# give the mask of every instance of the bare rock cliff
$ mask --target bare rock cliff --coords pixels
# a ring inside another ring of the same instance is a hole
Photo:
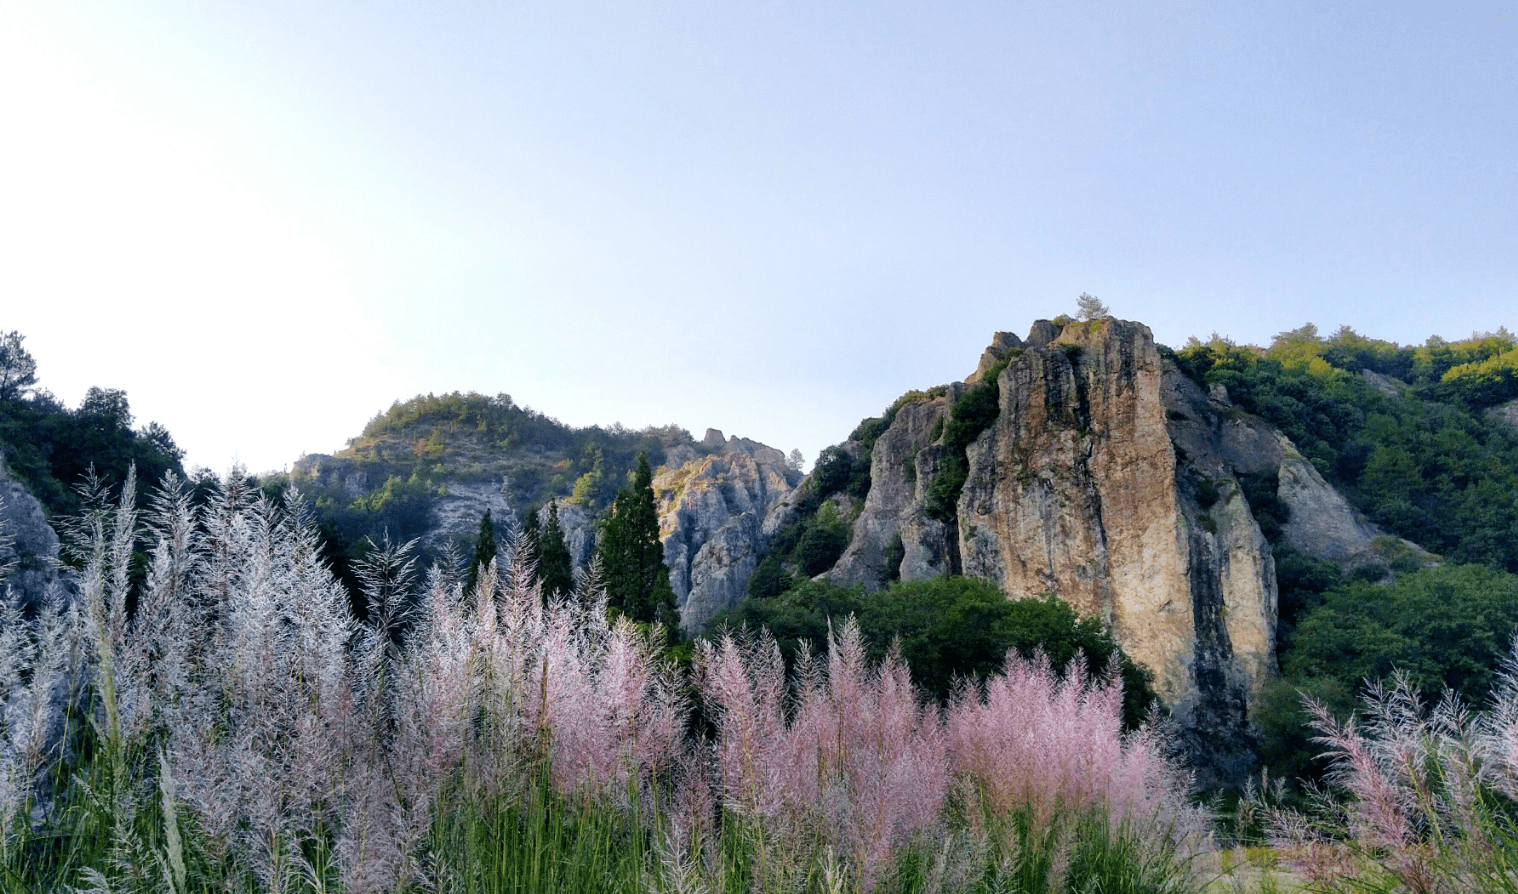
[[[1278,430],[1229,404],[1226,392],[1208,393],[1162,357],[1147,326],[1116,319],[1061,325],[1039,320],[1026,339],[998,332],[968,381],[938,388],[901,407],[873,447],[870,490],[854,524],[852,541],[827,577],[836,583],[883,587],[892,573],[885,558],[899,537],[900,578],[911,580],[956,572],[994,582],[1011,598],[1054,593],[1085,615],[1103,618],[1127,653],[1154,671],[1156,687],[1181,727],[1193,761],[1219,780],[1238,781],[1249,768],[1248,711],[1275,669],[1277,591],[1273,555],[1246,495],[1278,501],[1289,515],[1280,528],[1283,543],[1313,557],[1352,565],[1383,561],[1376,550],[1389,539],[1356,512]],[[969,471],[951,519],[937,521],[927,512],[928,495],[948,453],[940,434],[965,390],[1001,366],[997,417],[964,452]]]
[[[70,600],[75,585],[72,575],[63,572],[59,562],[60,542],[55,530],[48,524],[42,504],[18,482],[12,479],[0,454],[0,568],[10,567],[0,587],[8,587],[24,611],[31,613],[50,599]]]
[[[800,474],[790,469],[782,451],[738,437],[724,439],[721,433],[710,429],[702,445],[720,453],[692,458],[677,467],[661,469],[652,482],[659,513],[666,564],[678,604],[683,630],[698,631],[716,612],[733,605],[745,594],[748,580],[765,552],[768,536],[776,529],[773,521],[766,527],[766,520],[785,511]]]
[[[873,447],[870,492],[855,524],[853,541],[828,577],[837,582],[883,585],[885,545],[900,536],[904,580],[957,572],[994,582],[1011,598],[1053,593],[1086,614],[1103,618],[1127,653],[1153,670],[1157,689],[1190,736],[1188,744],[1224,777],[1247,771],[1247,709],[1275,667],[1276,588],[1272,556],[1226,460],[1214,447],[1178,450],[1171,429],[1180,413],[1167,407],[1167,370],[1147,327],[1121,320],[1061,326],[1040,320],[1025,341],[999,333],[972,378],[984,376],[1000,361],[1000,407],[995,421],[965,450],[969,471],[952,519],[937,522],[926,511],[928,491],[945,457],[941,424],[967,386],[957,384],[903,407]],[[1249,455],[1250,443],[1232,445]]]

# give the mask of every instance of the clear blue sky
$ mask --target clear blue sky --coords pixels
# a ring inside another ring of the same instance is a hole
[[[1518,10],[1514,4],[1260,3],[367,3],[6,2],[0,5],[0,329],[24,331],[45,385],[73,404],[90,384],[127,389],[139,422],[164,422],[196,463],[223,470],[235,454],[256,471],[338,448],[391,400],[433,390],[500,392],[572,424],[712,426],[812,456],[904,391],[964,377],[993,332],[1069,311],[1084,290],[1173,345],[1215,331],[1252,343],[1308,321],[1407,343],[1518,324]]]

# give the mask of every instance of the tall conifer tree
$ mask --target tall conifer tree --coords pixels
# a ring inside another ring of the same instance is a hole
[[[574,590],[573,562],[559,520],[557,501],[550,504],[548,521],[538,534],[536,547],[537,573],[544,598],[568,593]]]
[[[482,569],[497,558],[496,536],[491,516],[491,511],[487,508],[483,515],[480,523],[473,555],[468,571],[466,592],[474,592]]]
[[[652,475],[646,455],[640,452],[636,469],[629,484],[620,490],[603,525],[597,552],[602,576],[611,606],[634,620],[647,623],[658,622],[664,624],[672,631],[678,626],[678,616],[673,592],[665,566],[656,506],[651,485]]]

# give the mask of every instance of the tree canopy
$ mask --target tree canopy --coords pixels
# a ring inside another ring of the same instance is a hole
[[[954,576],[919,581],[897,582],[877,594],[813,579],[769,599],[749,599],[716,617],[708,627],[708,636],[726,628],[765,629],[774,634],[789,661],[804,646],[816,654],[825,651],[830,627],[853,615],[877,660],[895,643],[909,665],[914,681],[939,699],[947,699],[959,680],[979,680],[998,670],[1010,648],[1028,658],[1041,649],[1061,671],[1079,653],[1093,674],[1103,674],[1114,657],[1118,659],[1125,692],[1125,722],[1134,727],[1142,721],[1155,700],[1147,671],[1125,657],[1096,618],[1080,618],[1072,607],[1052,596],[1010,601],[994,585],[970,578]]]
[[[1077,318],[1084,321],[1107,318],[1110,314],[1109,308],[1095,296],[1084,292],[1077,298],[1078,310]]]

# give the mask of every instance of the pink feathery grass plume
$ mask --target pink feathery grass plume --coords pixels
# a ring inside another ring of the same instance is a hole
[[[610,625],[606,619],[606,598],[590,575],[571,596],[555,598],[545,607],[534,608],[518,594],[507,593],[501,626],[518,688],[516,698],[523,711],[521,729],[547,762],[551,780],[559,793],[603,797],[635,794],[653,778],[667,774],[683,748],[684,705],[676,685],[660,671],[655,645],[626,619]]]
[[[984,698],[970,685],[961,689],[948,712],[947,725],[955,771],[973,779],[988,807],[997,812],[1029,810],[1036,821],[1047,822],[1058,810],[1095,810],[1107,813],[1116,825],[1158,830],[1166,837],[1189,833],[1198,820],[1184,804],[1188,781],[1164,756],[1158,741],[1145,730],[1125,737],[1122,731],[1121,690],[1115,666],[1098,679],[1088,677],[1083,660],[1072,660],[1064,677],[1054,672],[1048,657],[1040,654],[1028,661],[1014,651],[1007,654],[1004,673],[986,680]]]
[[[808,837],[825,841],[855,864],[862,887],[870,889],[890,862],[895,849],[937,822],[950,780],[945,734],[934,712],[924,710],[904,664],[894,653],[876,668],[869,668],[857,624],[851,618],[831,640],[825,669],[809,658],[802,659],[795,696],[795,717],[789,725],[784,722],[785,669],[774,640],[767,635],[743,645],[729,636],[715,645],[704,645],[698,655],[701,690],[718,715],[720,769],[729,807],[762,823],[771,833],[798,849]]]

